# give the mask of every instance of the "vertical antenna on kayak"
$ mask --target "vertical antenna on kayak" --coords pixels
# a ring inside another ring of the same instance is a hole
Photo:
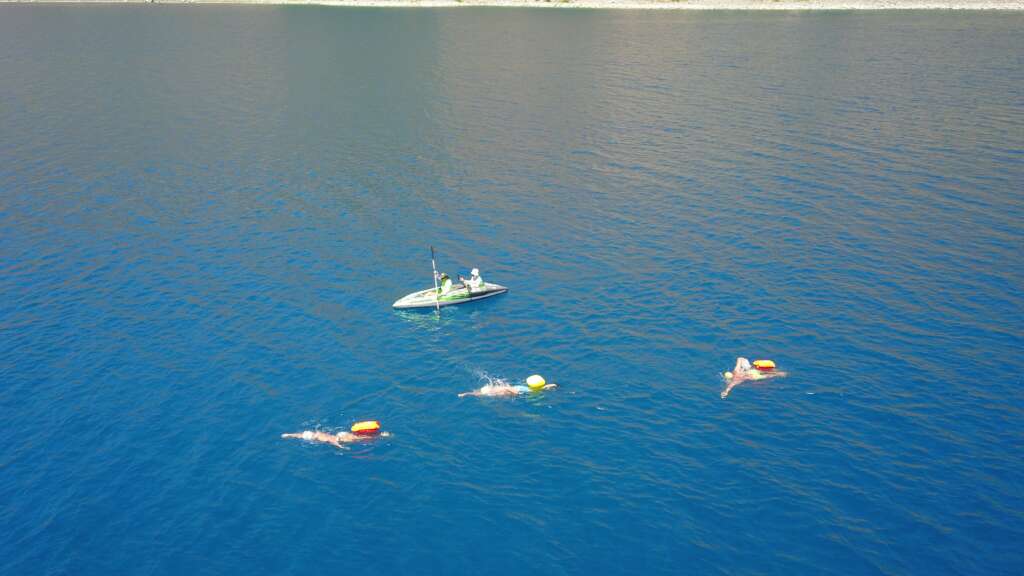
[[[434,292],[435,298],[435,304],[437,312],[439,313],[439,294],[438,279],[438,275],[436,267],[434,250],[433,246],[430,246],[435,290]]]

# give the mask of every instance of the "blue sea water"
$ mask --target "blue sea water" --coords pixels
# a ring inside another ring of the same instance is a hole
[[[0,574],[1020,574],[1024,569],[1024,270],[1024,14],[959,12],[805,13],[681,13],[472,9],[445,10],[133,6],[0,6]],[[449,274],[480,266],[486,279],[511,287],[508,295],[434,314],[392,312],[394,299],[430,285],[429,245]],[[340,450],[278,437],[311,427],[334,431],[372,417],[394,436]],[[739,356],[774,359],[790,377],[740,386],[724,401],[720,376]],[[514,399],[456,398],[492,377],[519,383],[533,372],[561,385],[556,391]]]

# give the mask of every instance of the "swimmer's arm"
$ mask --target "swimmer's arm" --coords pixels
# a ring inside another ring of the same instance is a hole
[[[458,396],[460,398],[468,396],[480,396],[481,394],[477,391],[471,391],[467,392],[459,393]]]
[[[734,380],[729,383],[726,388],[722,393],[721,391],[720,397],[723,399],[727,398],[732,388],[733,388],[741,382]]]
[[[302,433],[285,433],[281,435],[281,438],[300,438],[302,437]]]

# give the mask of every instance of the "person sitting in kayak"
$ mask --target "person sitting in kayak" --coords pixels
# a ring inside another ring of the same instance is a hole
[[[439,276],[439,294],[445,295],[449,293],[452,289],[452,282],[450,277],[445,273],[441,273]]]
[[[469,292],[478,291],[484,288],[485,283],[481,276],[478,268],[473,268],[471,272],[471,277],[467,279],[461,276],[459,278],[464,284]]]
[[[333,434],[320,431],[307,430],[300,433],[286,433],[281,435],[282,438],[297,438],[313,442],[326,443],[340,448],[342,445],[372,438],[374,436],[359,435],[349,432],[344,431]],[[381,432],[378,436],[385,437],[391,436],[389,432]]]
[[[752,366],[749,360],[743,357],[738,357],[733,372],[725,372],[723,375],[727,385],[726,389],[720,393],[722,400],[726,398],[734,387],[747,380],[759,380],[777,377],[783,377],[787,375],[786,372],[778,371],[774,370],[774,363],[771,364],[771,368],[767,370],[761,370]]]

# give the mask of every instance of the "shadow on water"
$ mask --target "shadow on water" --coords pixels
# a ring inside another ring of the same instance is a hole
[[[394,310],[393,314],[409,325],[415,328],[423,329],[427,331],[437,331],[456,322],[457,318],[452,314],[445,314],[445,311],[440,312],[434,309],[422,309],[420,310]]]

